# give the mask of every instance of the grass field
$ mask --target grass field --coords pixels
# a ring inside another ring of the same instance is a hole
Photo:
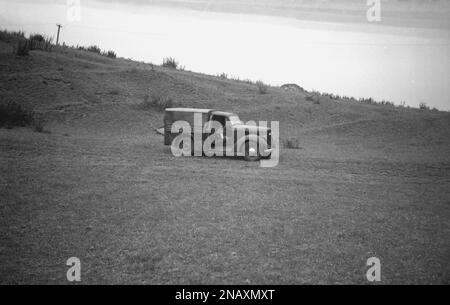
[[[45,132],[36,132],[29,128],[0,129],[0,283],[66,283],[67,259],[75,255],[82,260],[82,283],[219,284],[241,284],[366,283],[366,260],[373,255],[381,259],[382,284],[403,283],[449,284],[450,232],[450,113],[328,99],[308,100],[308,92],[288,92],[270,86],[267,94],[260,94],[255,84],[105,57],[87,52],[57,48],[53,52],[33,51],[26,58],[11,55],[12,45],[0,41],[0,95],[2,103],[11,100],[31,108],[45,120]],[[180,106],[210,108],[237,112],[244,119],[280,120],[280,139],[298,139],[299,149],[281,149],[280,165],[269,169],[236,158],[175,158],[154,130],[162,125],[162,112],[138,107],[152,91],[169,96]]]

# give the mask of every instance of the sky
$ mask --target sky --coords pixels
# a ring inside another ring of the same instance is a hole
[[[62,24],[61,41],[71,45],[99,45],[102,49],[113,50],[121,57],[160,64],[164,57],[174,57],[188,70],[216,75],[222,73],[242,79],[261,80],[270,84],[297,83],[305,89],[357,97],[371,97],[377,100],[390,100],[397,104],[404,103],[416,107],[422,102],[442,110],[450,110],[450,90],[449,29],[441,22],[429,24],[427,19],[422,28],[365,22],[365,16],[359,16],[361,2],[354,6],[357,18],[362,18],[362,22],[356,23],[352,20],[343,22],[336,16],[322,20],[324,15],[312,13],[304,18],[290,17],[268,10],[270,15],[237,12],[239,5],[255,2],[240,0],[232,2],[238,6],[217,5],[229,2],[222,0],[211,1],[210,9],[187,9],[193,1],[150,1],[153,5],[133,4],[136,0],[115,2],[110,0],[94,1],[81,0],[79,10],[72,5],[78,1],[68,0],[9,1],[0,0],[0,27],[24,30],[29,33],[39,32],[55,36],[57,22]],[[283,1],[301,5],[310,5],[306,2]],[[270,4],[273,0],[261,0]],[[201,7],[205,4],[200,0]]]

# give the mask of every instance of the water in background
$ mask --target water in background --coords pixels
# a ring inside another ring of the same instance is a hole
[[[105,4],[82,6],[80,22],[68,22],[66,15],[66,6],[57,4],[13,3],[0,0],[0,27],[14,30],[21,29],[29,33],[38,32],[55,36],[57,23],[63,24],[60,41],[70,45],[97,45],[106,50],[114,50],[121,57],[160,64],[164,57],[174,57],[189,70],[215,75],[223,72],[241,79],[261,80],[271,84],[296,83],[305,88],[342,95],[390,100],[398,104],[403,102],[416,108],[421,101],[443,110],[450,110],[450,43],[449,31],[402,29],[361,25],[339,25],[330,23],[299,21],[280,18],[157,8],[152,6]]]

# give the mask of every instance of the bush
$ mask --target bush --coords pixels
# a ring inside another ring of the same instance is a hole
[[[25,37],[24,32],[20,31],[11,31],[4,30],[0,31],[0,41],[9,42],[7,43],[12,42],[18,40],[24,39]]]
[[[377,104],[377,102],[372,98],[360,98],[359,101],[360,103],[371,104]]]
[[[284,144],[285,148],[290,149],[299,149],[300,147],[299,142],[297,138],[290,138],[292,139],[287,139]]]
[[[0,40],[10,41],[14,40],[13,36],[18,43],[14,46],[13,53],[19,56],[27,56],[31,50],[41,50],[50,52],[52,48],[52,38],[44,36],[40,34],[32,34],[29,39],[25,39],[23,32],[10,32],[2,31],[0,34]]]
[[[33,34],[35,35],[30,35],[29,41],[30,45],[30,50],[41,50],[51,52],[52,48],[52,42],[53,38],[51,37],[44,36],[40,34]]]
[[[172,108],[174,104],[173,99],[167,96],[163,96],[162,94],[155,93],[150,95],[146,95],[144,98],[144,101],[140,104],[140,108],[144,110],[156,109],[159,111],[163,111],[167,108]]]
[[[389,101],[383,100],[378,104],[385,105],[394,106],[394,103]]]
[[[95,53],[106,57],[113,58],[117,58],[117,54],[114,51],[110,50],[102,52],[102,51],[99,46],[93,45],[92,45],[88,47],[80,46],[81,45],[78,45],[70,47],[81,51],[87,51]]]
[[[29,55],[29,50],[30,52],[31,46],[30,41],[27,39],[20,39],[17,44],[17,45],[14,50],[13,53],[19,56],[25,56]]]
[[[170,57],[169,58],[165,58],[164,57],[162,66],[168,68],[177,69],[177,68],[179,64],[174,58]]]
[[[320,104],[320,94],[316,93],[311,93],[313,94],[308,94],[305,98],[306,102],[307,101],[313,102],[313,104]]]
[[[32,125],[34,131],[39,132],[45,132],[44,128],[44,124],[43,120],[34,116],[33,119],[31,126]]]
[[[42,119],[36,116],[36,114],[32,111],[28,110],[21,105],[15,102],[2,102],[0,105],[0,127],[4,127],[8,128],[19,127],[31,126],[36,132],[44,132],[44,123]]]
[[[425,102],[421,102],[419,105],[419,109],[424,110],[429,110],[430,108]]]
[[[280,88],[286,91],[295,92],[301,92],[306,91],[303,88],[296,84],[290,83],[288,84],[283,84]]]
[[[24,126],[31,125],[34,120],[34,115],[32,111],[27,110],[19,104],[15,102],[8,102],[0,104],[0,127],[4,127],[11,128],[15,126]]]
[[[101,50],[98,46],[94,45],[90,46],[87,49],[87,51],[99,54],[101,54]]]
[[[46,39],[43,35],[39,34],[33,34],[31,35],[30,35],[29,39],[32,40],[38,41],[41,42],[45,42],[46,40]]]
[[[268,93],[268,86],[261,81],[257,81],[256,83],[257,89],[258,87],[258,91],[260,94],[264,94]]]
[[[116,58],[116,53],[113,51],[110,50],[108,51],[107,52],[102,54],[103,55],[110,58]]]

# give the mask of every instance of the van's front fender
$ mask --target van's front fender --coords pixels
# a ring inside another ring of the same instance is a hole
[[[249,134],[237,140],[235,145],[236,151],[238,156],[245,156],[245,143],[247,142],[251,142],[258,143],[259,140],[259,153],[261,156],[265,156],[270,155],[271,151],[271,149],[269,152],[267,141],[262,137],[255,134]]]

